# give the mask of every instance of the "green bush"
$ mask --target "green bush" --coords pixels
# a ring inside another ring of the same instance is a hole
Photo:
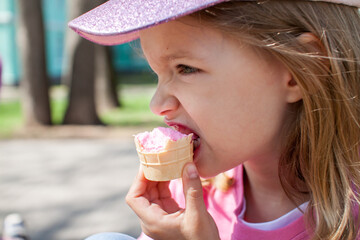
[[[149,88],[153,88],[153,86],[144,86],[144,91],[140,86],[135,90],[127,86],[123,86],[121,93],[121,107],[105,113],[100,114],[100,118],[106,125],[123,127],[130,126],[142,126],[153,127],[163,125],[162,118],[152,113],[149,108],[149,104],[152,96],[152,91],[149,91]],[[19,100],[14,100],[12,101],[8,101],[0,102],[0,138],[11,137],[15,131],[23,125],[23,116],[21,108],[21,104]],[[51,115],[53,124],[58,125],[62,123],[68,102],[66,98],[58,98],[51,98]]]
[[[146,95],[133,95],[129,94],[122,97],[121,101],[122,107],[101,115],[101,119],[105,124],[117,126],[156,126],[162,123],[162,118],[152,113],[149,108],[149,104],[151,97]]]
[[[19,101],[8,101],[4,102],[0,102],[0,137],[8,137],[12,135],[14,131],[22,126],[23,122],[23,117],[21,107],[21,105]]]

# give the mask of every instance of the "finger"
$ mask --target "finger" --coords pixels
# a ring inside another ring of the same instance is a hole
[[[193,163],[189,163],[184,167],[183,176],[183,180],[185,200],[186,205],[185,212],[185,217],[191,219],[195,220],[203,214],[207,212],[203,197],[203,193],[201,181],[197,171],[196,167]]]
[[[141,165],[140,166],[139,171],[132,184],[127,195],[127,197],[131,197],[131,198],[140,196],[144,194],[145,193],[149,183],[149,181],[145,178]]]
[[[150,205],[149,201],[145,198],[141,198],[140,196],[144,195],[146,191],[148,182],[144,176],[142,169],[140,168],[138,173],[131,186],[126,196],[126,201],[129,206],[137,213],[137,209],[140,207],[142,208],[147,207]]]
[[[162,209],[163,205],[158,199],[160,199],[160,195],[164,195],[166,196],[170,193],[167,193],[168,185],[170,183],[163,182],[161,183],[147,180],[144,176],[142,168],[140,167],[139,171],[126,197],[126,201],[127,203],[139,217],[145,221],[156,216],[161,216],[165,214],[167,209]],[[163,191],[166,193],[162,194],[159,192]]]
[[[143,168],[140,164],[140,168],[134,183],[130,189],[129,193],[136,197],[142,196],[146,197],[149,201],[150,202],[152,202],[157,199],[161,199],[171,197],[171,193],[169,189],[169,187],[170,181],[166,181],[162,182],[151,181],[145,178]]]

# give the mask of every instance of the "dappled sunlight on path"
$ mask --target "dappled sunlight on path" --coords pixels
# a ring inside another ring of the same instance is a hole
[[[31,240],[64,240],[81,239],[94,233],[106,231],[124,232],[135,237],[140,233],[140,226],[135,215],[126,204],[124,198],[132,181],[136,174],[138,167],[138,161],[132,136],[120,138],[96,139],[52,139],[4,140],[0,141],[0,216],[2,220],[7,213],[16,212],[22,214],[27,222]]]

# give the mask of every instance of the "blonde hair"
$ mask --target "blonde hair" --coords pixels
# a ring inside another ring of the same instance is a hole
[[[270,1],[259,2],[229,2],[220,4],[192,15],[207,24],[253,45],[269,52],[282,61],[292,73],[294,79],[302,90],[303,100],[293,105],[294,121],[288,127],[289,131],[279,166],[279,177],[288,196],[293,202],[305,192],[310,194],[309,208],[305,214],[308,224],[312,230],[312,239],[355,239],[359,230],[359,220],[358,215],[360,200],[360,164],[359,151],[360,129],[359,125],[360,109],[360,20],[358,8],[322,2],[290,1]],[[312,33],[319,41],[322,49],[300,42],[298,38],[302,33]]]

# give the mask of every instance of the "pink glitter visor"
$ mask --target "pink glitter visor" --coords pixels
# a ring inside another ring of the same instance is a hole
[[[140,30],[162,23],[170,21],[175,19],[228,0],[110,0],[94,9],[73,20],[69,23],[69,27],[83,37],[93,42],[103,45],[116,45],[131,41],[138,38]],[[360,0],[318,0],[323,1],[343,4],[360,7]],[[239,0],[242,1],[257,1],[255,0]]]
[[[139,37],[139,30],[144,29],[162,23],[167,22],[219,3],[227,0],[140,0],[109,0],[109,1],[92,10],[73,20],[69,23],[69,27],[83,37],[98,44],[107,45],[115,45],[131,41]]]

